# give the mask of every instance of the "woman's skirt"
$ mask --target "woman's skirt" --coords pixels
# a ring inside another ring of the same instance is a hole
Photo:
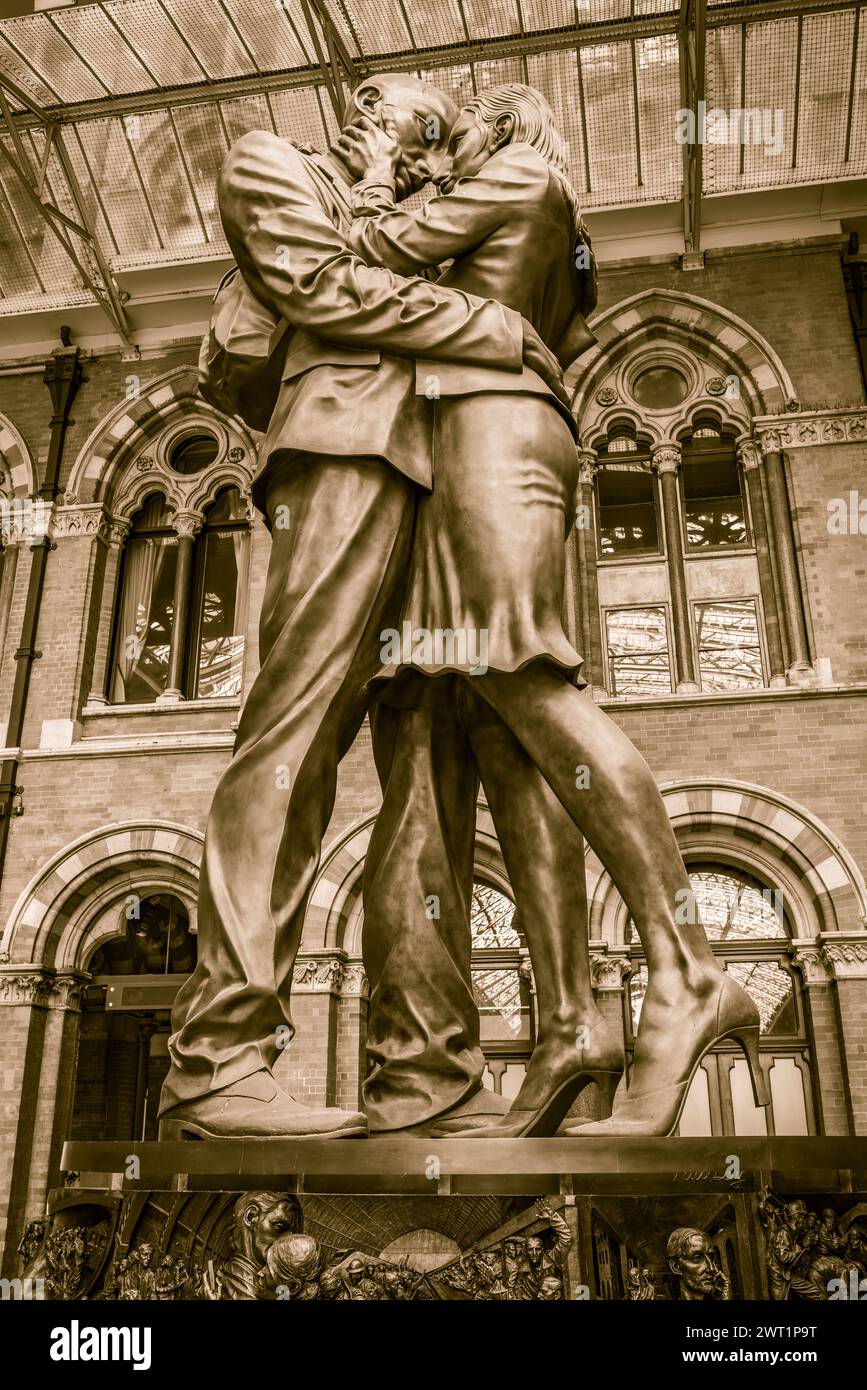
[[[587,684],[579,674],[583,659],[565,636],[561,622],[566,537],[570,528],[578,475],[578,453],[566,421],[543,396],[492,393],[440,399],[434,406],[434,490],[421,501],[417,515],[407,593],[400,627],[382,632],[382,666],[371,684],[373,693],[394,703],[405,704],[419,675],[435,676],[449,672],[478,676],[488,670],[511,673],[541,659],[560,667],[579,687]]]

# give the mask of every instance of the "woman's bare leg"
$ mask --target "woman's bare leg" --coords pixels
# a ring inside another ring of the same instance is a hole
[[[672,1075],[686,1066],[723,977],[695,911],[690,883],[660,794],[648,765],[629,739],[595,703],[550,666],[538,663],[518,673],[493,672],[471,678],[478,692],[495,708],[531,757],[611,875],[630,910],[647,957],[649,979],[629,1089],[650,1092],[672,1084]]]

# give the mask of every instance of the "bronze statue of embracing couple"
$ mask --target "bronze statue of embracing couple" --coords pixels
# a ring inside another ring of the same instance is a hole
[[[740,1041],[750,1061],[757,1103],[765,1103],[758,1063],[758,1010],[715,961],[700,921],[678,922],[690,884],[653,775],[628,738],[583,689],[581,659],[560,624],[566,537],[571,526],[579,456],[561,373],[594,341],[585,319],[596,303],[593,259],[551,110],[536,90],[516,83],[488,90],[459,111],[443,92],[406,74],[367,78],[349,99],[343,132],[326,155],[255,130],[234,145],[220,174],[220,213],[238,268],[220,290],[202,362],[204,394],[266,430],[253,494],[272,531],[272,551],[260,623],[260,669],[242,714],[233,761],[219,782],[209,818],[200,886],[198,967],[177,998],[160,1125],[162,1137],[344,1137],[375,1133],[481,1137],[554,1135],[583,1086],[596,1083],[608,1118],[567,1128],[570,1135],[667,1135],[676,1127],[692,1077],[706,1051],[725,1036]],[[365,860],[363,954],[371,991],[363,1113],[303,1106],[271,1074],[289,1025],[293,963],[334,800],[337,768],[369,713],[383,801]],[[530,951],[538,996],[538,1043],[513,1105],[486,1090],[470,967],[470,914],[476,805],[480,782],[491,810]],[[646,953],[650,977],[627,1086],[621,1037],[598,1012],[590,982],[582,835],[590,842],[626,901]],[[431,180],[437,194],[411,212],[400,204]]]

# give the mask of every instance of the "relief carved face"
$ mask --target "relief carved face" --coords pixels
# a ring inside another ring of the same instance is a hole
[[[704,1297],[712,1295],[716,1290],[719,1280],[719,1274],[714,1255],[714,1248],[708,1236],[696,1230],[689,1238],[683,1253],[669,1261],[672,1272],[679,1276],[688,1291],[694,1295]]]

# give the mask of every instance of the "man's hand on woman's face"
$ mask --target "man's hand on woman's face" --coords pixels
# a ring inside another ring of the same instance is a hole
[[[365,179],[380,179],[385,183],[398,184],[402,151],[394,135],[394,127],[388,121],[382,129],[368,116],[360,115],[352,126],[345,128],[335,142],[333,148],[349,170],[356,182]]]

